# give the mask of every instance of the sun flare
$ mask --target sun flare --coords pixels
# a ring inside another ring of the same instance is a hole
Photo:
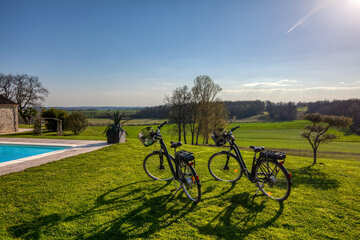
[[[349,5],[355,7],[360,7],[360,0],[348,0]]]

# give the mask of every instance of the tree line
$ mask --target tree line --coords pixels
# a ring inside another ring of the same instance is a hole
[[[307,110],[308,113],[318,113],[322,114],[329,115],[343,116],[352,118],[352,124],[350,127],[351,131],[355,133],[360,134],[360,99],[351,99],[349,100],[344,100],[324,101],[320,101],[305,103],[308,109]]]
[[[218,99],[218,102],[222,102],[227,113],[228,119],[241,119],[258,115],[264,114],[265,111],[269,113],[269,120],[280,121],[295,120],[297,117],[297,105],[294,103],[275,103],[268,101],[266,102],[258,100],[254,101],[223,101],[223,102]],[[145,107],[129,117],[136,118],[152,118],[165,119],[169,118],[171,109],[168,104],[164,105],[151,107]],[[178,89],[176,94],[184,95],[180,91],[190,91],[190,89]]]

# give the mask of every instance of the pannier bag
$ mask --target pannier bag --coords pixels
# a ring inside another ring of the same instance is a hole
[[[138,135],[139,140],[142,142],[145,147],[152,145],[154,142],[155,144],[155,140],[153,139],[154,131],[151,127],[146,127],[141,130]]]
[[[188,162],[194,161],[195,157],[194,157],[193,153],[182,150],[177,152],[176,153],[175,157],[177,161],[181,161]]]
[[[284,160],[286,158],[286,154],[287,153],[274,151],[270,150],[266,150],[268,151],[264,151],[260,153],[260,157],[264,158],[268,160]]]
[[[220,129],[216,129],[218,130],[213,131],[212,139],[213,139],[217,147],[218,146],[222,146],[226,144],[226,141],[224,136],[225,132],[226,131],[222,128]]]

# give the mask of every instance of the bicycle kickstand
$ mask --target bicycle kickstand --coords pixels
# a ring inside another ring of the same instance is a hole
[[[178,191],[182,188],[181,184],[179,184],[179,187],[175,189],[171,190],[171,192],[174,192],[173,195],[176,195]]]
[[[264,196],[265,194],[260,191],[259,185],[257,183],[256,185],[258,188],[255,194],[253,195],[252,200],[256,199],[255,198],[255,197],[260,196]],[[261,192],[260,194],[257,193]]]

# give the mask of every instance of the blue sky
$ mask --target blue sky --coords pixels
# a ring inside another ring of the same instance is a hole
[[[249,100],[256,99],[278,101],[305,101],[329,99],[343,99],[360,97],[360,0],[296,0],[202,1],[133,1],[36,1],[0,0],[0,73],[25,73],[37,76],[51,92],[45,104],[50,106],[107,105],[138,106],[162,104],[165,94],[170,94],[174,88],[186,84],[190,86],[197,75],[207,74],[223,88],[221,98],[225,100]]]

